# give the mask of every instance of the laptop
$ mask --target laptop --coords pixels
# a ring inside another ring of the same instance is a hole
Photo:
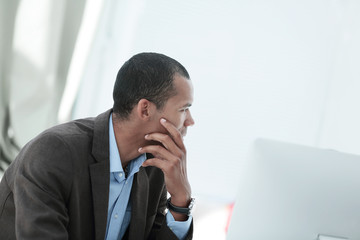
[[[251,153],[240,173],[240,184],[227,235],[227,240],[332,240],[341,239],[360,240],[360,156],[326,149],[322,149],[266,139],[258,139],[254,143]]]

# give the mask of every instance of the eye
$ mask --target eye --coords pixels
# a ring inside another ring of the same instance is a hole
[[[188,111],[189,109],[187,106],[186,108],[182,108],[180,111],[184,113]]]

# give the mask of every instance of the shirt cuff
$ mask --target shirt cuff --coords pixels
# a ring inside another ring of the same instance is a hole
[[[186,236],[190,228],[190,227],[192,220],[192,216],[190,215],[186,221],[176,221],[170,211],[168,211],[166,215],[167,226],[171,229],[174,234],[181,240],[185,239]]]

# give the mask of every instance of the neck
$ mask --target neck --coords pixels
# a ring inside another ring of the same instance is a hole
[[[137,150],[144,145],[145,141],[144,136],[146,135],[139,131],[142,129],[138,127],[136,123],[128,120],[119,120],[115,118],[113,113],[113,121],[112,119],[113,124],[114,132],[118,150],[123,168],[125,169],[129,162],[137,157],[141,154]]]

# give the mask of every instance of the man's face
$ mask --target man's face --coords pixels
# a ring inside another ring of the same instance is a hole
[[[194,125],[194,121],[192,117],[189,109],[192,104],[193,100],[193,87],[191,81],[175,73],[174,79],[174,83],[177,94],[167,100],[164,107],[160,110],[158,110],[154,117],[155,121],[157,121],[157,132],[167,133],[163,126],[160,123],[160,118],[164,118],[171,123],[179,130],[183,137],[185,136],[187,131],[187,127]]]

